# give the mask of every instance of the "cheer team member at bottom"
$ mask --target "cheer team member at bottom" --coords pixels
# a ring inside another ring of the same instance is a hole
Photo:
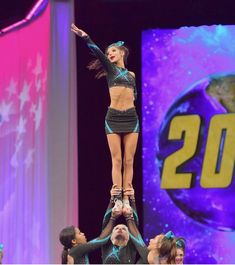
[[[185,251],[185,241],[182,237],[178,238],[175,237],[172,231],[170,231],[165,234],[160,234],[150,240],[149,244],[147,248],[141,247],[143,248],[138,248],[138,251],[141,257],[137,263],[140,264],[183,264],[184,255]],[[134,233],[139,233],[137,232],[135,227],[135,230],[131,230],[133,234]],[[182,252],[182,248],[183,250],[183,255]]]
[[[110,239],[107,243],[102,246],[102,256],[103,264],[134,264],[136,261],[137,248],[141,248],[144,244],[143,242],[139,240],[139,235],[136,235],[136,238],[133,239],[133,237],[130,233],[130,228],[132,224],[137,230],[138,222],[138,217],[136,209],[134,193],[134,190],[129,182],[129,187],[124,191],[124,195],[130,200],[129,205],[130,203],[131,208],[127,207],[122,207],[122,212],[125,218],[128,225],[120,224],[116,225],[113,230]],[[103,226],[105,226],[108,219],[111,209],[107,209],[103,222]],[[134,244],[133,240],[137,241]],[[132,222],[129,223],[130,218]]]
[[[59,239],[64,248],[61,255],[62,260],[62,264],[89,264],[88,253],[97,249],[108,242],[116,220],[122,213],[118,208],[114,208],[109,212],[111,213],[109,219],[106,219],[106,223],[99,237],[96,238],[88,242],[86,238],[84,233],[81,232],[78,228],[73,226],[69,226],[63,229],[60,233]],[[109,207],[112,207],[113,203],[113,197],[120,193],[120,189],[112,187],[111,191],[112,199],[109,204]]]

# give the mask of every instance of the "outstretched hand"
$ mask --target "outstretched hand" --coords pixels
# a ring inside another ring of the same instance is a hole
[[[73,32],[80,37],[85,37],[89,35],[84,31],[80,29],[74,24],[72,22],[71,27],[71,31]]]

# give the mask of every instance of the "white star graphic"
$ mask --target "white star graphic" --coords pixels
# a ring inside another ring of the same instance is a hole
[[[12,157],[11,160],[10,164],[11,164],[12,167],[17,168],[19,164],[18,162],[17,155],[22,145],[22,141],[19,141],[16,143],[15,152]]]
[[[29,91],[31,84],[28,84],[25,80],[24,82],[23,88],[22,90],[19,97],[20,101],[20,110],[22,110],[24,106],[25,102],[29,101],[30,97],[29,96]]]
[[[35,68],[33,70],[33,74],[37,76],[42,73],[42,58],[40,54],[37,55],[37,60]]]
[[[40,96],[39,100],[37,108],[36,106],[35,109],[33,111],[35,115],[34,122],[35,120],[35,131],[38,130],[39,126],[40,128],[40,124],[42,117],[42,101]]]
[[[25,119],[21,116],[17,127],[16,130],[18,133],[18,135],[20,135],[26,132],[25,126],[26,122],[26,119]]]
[[[9,86],[6,88],[6,90],[8,93],[9,95],[9,99],[12,95],[16,94],[16,90],[17,82],[15,82],[13,78],[11,78]]]
[[[0,103],[0,125],[4,122],[8,122],[9,120],[9,115],[11,114],[12,110],[12,102],[7,103],[4,101]]]
[[[35,80],[36,91],[38,92],[40,89],[42,85],[41,79],[37,79],[39,80]]]
[[[24,161],[24,163],[26,167],[27,170],[31,165],[33,161],[33,157],[32,159],[33,153],[36,151],[33,149],[29,149],[27,153],[27,155]]]

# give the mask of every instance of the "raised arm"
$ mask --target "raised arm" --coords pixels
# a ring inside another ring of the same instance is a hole
[[[133,211],[133,214],[137,227],[139,226],[139,220],[138,216],[137,211],[135,200],[135,193],[133,188],[131,184],[128,185],[131,186],[124,191],[124,195],[128,197],[130,204],[131,207]]]
[[[95,250],[99,248],[108,242],[109,239],[113,228],[115,223],[115,218],[110,218],[110,220],[107,225],[102,231],[99,237],[96,238],[86,243],[82,244],[80,244],[72,248],[69,252],[69,256],[71,256],[75,261],[77,257],[82,257],[90,252]]]
[[[69,255],[75,259],[75,257],[81,257],[90,252],[99,248],[108,242],[108,241],[110,237],[117,218],[122,214],[122,211],[114,210],[116,209],[111,208],[111,211],[108,219],[105,226],[104,225],[100,235],[96,238],[84,244],[76,245],[78,246],[73,247],[69,253]],[[111,204],[108,205],[112,205],[112,202]]]
[[[136,224],[136,222],[133,215],[133,210],[128,208],[123,208],[123,214],[126,220],[127,225],[129,230],[131,240],[139,254],[142,259],[143,263],[147,263],[148,250],[147,247],[144,242]]]
[[[102,231],[99,237],[100,240],[103,240],[105,238],[110,237],[110,236],[115,225],[116,221],[117,218],[122,215],[122,210],[117,209],[113,208],[111,210],[111,215],[107,224]]]
[[[80,29],[76,26],[73,24],[71,24],[71,31],[73,32],[84,40],[89,48],[93,53],[99,60],[107,73],[111,72],[114,66],[113,65],[106,56],[95,43],[94,43],[86,32]]]
[[[102,226],[103,229],[107,224],[111,216],[113,205],[114,207],[115,200],[120,198],[121,194],[121,189],[117,188],[117,185],[113,185],[110,191],[110,195],[111,195],[109,203],[106,211],[104,215]],[[121,212],[120,213],[121,215]]]

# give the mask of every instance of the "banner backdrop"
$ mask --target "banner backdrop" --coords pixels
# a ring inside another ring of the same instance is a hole
[[[186,256],[185,263],[234,263],[235,257],[234,247],[235,239],[235,211],[233,205],[235,190],[234,166],[235,154],[235,27],[231,26],[213,25],[215,26],[184,27],[177,29],[162,30],[158,29],[144,31],[142,35],[142,97],[143,157],[144,193],[143,197],[144,207],[144,237],[146,241],[158,234],[172,230],[176,236],[183,236],[186,240]]]
[[[1,60],[0,69],[0,242],[4,247],[3,263],[17,264],[59,263],[61,259],[61,252],[63,248],[59,241],[59,234],[62,228],[72,224],[78,225],[78,174],[77,165],[78,161],[77,132],[77,100],[75,35],[71,33],[70,28],[71,21],[74,21],[74,1],[55,1],[50,2],[39,16],[20,27],[5,33],[0,38],[0,56]]]
[[[1,183],[0,188],[0,239],[4,246],[4,263],[24,263],[47,262],[48,252],[47,236],[48,232],[48,221],[47,214],[48,210],[47,201],[47,177],[46,134],[47,92],[47,82],[48,78],[47,74],[49,49],[49,36],[50,10],[48,7],[39,20],[34,21],[33,26],[12,32],[1,37],[0,42],[0,56],[1,60],[0,83],[0,176]]]

